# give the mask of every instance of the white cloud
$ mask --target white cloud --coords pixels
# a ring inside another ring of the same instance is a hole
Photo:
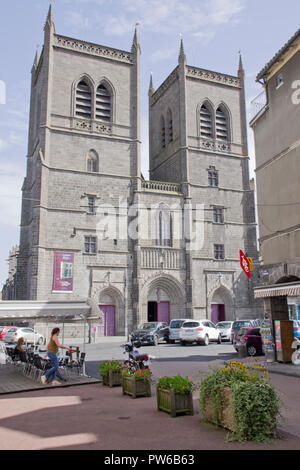
[[[194,38],[209,40],[213,37],[215,31],[220,25],[238,22],[241,14],[245,7],[246,0],[199,0],[195,3],[194,0],[170,0],[166,3],[162,3],[161,0],[137,0],[133,3],[132,0],[120,0],[117,2],[109,2],[109,6],[114,7],[109,14],[107,8],[108,4],[98,0],[77,0],[78,3],[89,5],[103,5],[102,11],[96,10],[97,11],[90,10],[90,15],[87,16],[87,7],[84,16],[78,13],[72,12],[68,19],[72,21],[72,25],[81,28],[85,25],[96,27],[100,27],[106,35],[113,35],[120,36],[132,31],[136,22],[139,22],[143,31],[158,33],[166,35],[175,33],[192,34]]]

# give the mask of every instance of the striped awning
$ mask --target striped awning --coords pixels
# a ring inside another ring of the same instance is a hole
[[[257,298],[278,297],[279,296],[299,296],[300,294],[300,282],[296,282],[298,283],[292,283],[272,285],[270,286],[260,287],[254,288],[254,297]]]

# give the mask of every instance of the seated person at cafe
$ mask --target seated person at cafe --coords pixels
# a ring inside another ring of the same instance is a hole
[[[27,350],[23,349],[23,346],[25,342],[23,337],[19,338],[16,346],[14,350],[14,357],[19,357],[22,362],[25,362],[26,360],[26,352],[28,349]]]

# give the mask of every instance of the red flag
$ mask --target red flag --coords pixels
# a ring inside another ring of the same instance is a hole
[[[244,251],[240,250],[240,263],[241,267],[245,273],[248,278],[250,279],[251,277],[250,268],[250,264],[246,256],[243,252]]]

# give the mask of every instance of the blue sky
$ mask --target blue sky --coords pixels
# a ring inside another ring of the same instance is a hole
[[[54,19],[57,33],[125,50],[130,50],[136,22],[140,23],[138,33],[141,50],[141,82],[142,168],[144,175],[148,179],[148,91],[150,71],[153,75],[154,88],[158,87],[177,64],[181,33],[188,64],[216,71],[236,75],[238,66],[238,51],[241,50],[246,74],[246,93],[249,117],[251,112],[250,102],[262,89],[255,81],[256,75],[262,68],[294,33],[299,28],[300,6],[299,0],[196,0],[169,0],[165,3],[158,0],[54,0],[53,5]],[[1,231],[0,256],[0,286],[6,281],[8,268],[7,261],[9,249],[18,243],[21,205],[21,189],[26,166],[28,119],[31,69],[36,49],[40,51],[43,43],[43,29],[50,2],[46,0],[1,0],[0,21],[0,81],[6,85],[6,104],[0,104],[0,209]],[[249,128],[249,147],[251,176],[255,166],[252,132]]]

